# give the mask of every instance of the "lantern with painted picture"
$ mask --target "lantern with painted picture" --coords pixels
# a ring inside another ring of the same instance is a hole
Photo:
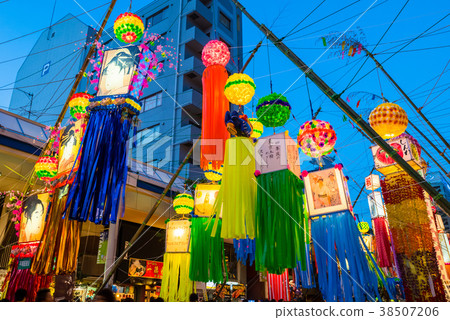
[[[224,89],[224,93],[229,102],[236,105],[245,105],[251,101],[255,93],[256,86],[252,78],[245,74],[241,73],[236,73],[229,76]]]
[[[213,207],[216,199],[218,195],[220,189],[220,185],[216,184],[197,184],[195,191],[195,212],[194,210],[195,215],[202,217],[210,217],[213,213]]]
[[[70,113],[72,117],[76,120],[78,120],[86,116],[87,114],[87,108],[89,105],[89,100],[94,97],[93,96],[89,94],[82,92],[73,95],[69,101]]]
[[[404,133],[407,127],[408,123],[408,118],[406,113],[399,105],[392,103],[387,102],[379,105],[372,111],[369,117],[369,122],[372,128],[384,139],[391,139],[396,137]]]
[[[179,194],[174,198],[173,203],[173,205],[174,209],[177,214],[188,214],[192,212],[194,208],[194,199],[191,195],[186,193],[181,193],[183,194]]]
[[[58,158],[57,154],[52,154],[48,155],[44,155],[40,157],[35,165],[35,172],[39,179],[44,181],[48,181],[55,177],[58,171]]]
[[[380,188],[380,178],[379,176],[374,174],[371,174],[365,178],[365,186],[367,190],[372,190],[372,191],[377,189]]]
[[[127,13],[120,14],[114,23],[114,32],[117,38],[122,42],[129,44],[140,40],[143,35],[144,29],[144,25],[141,18],[135,14],[129,12],[125,12]]]
[[[395,138],[388,140],[387,143],[411,166],[416,170],[419,170],[423,168],[420,156],[421,154],[421,150],[420,146],[417,141],[409,135],[403,134]],[[374,160],[376,170],[385,175],[388,175],[392,173],[399,172],[403,170],[382,148],[377,145],[371,147],[372,153]]]
[[[337,137],[335,132],[332,126],[328,122],[319,120],[311,120],[304,123],[300,128],[299,133],[297,139],[299,145],[303,152],[307,155],[314,158],[319,158],[332,152],[334,148],[336,141]]]
[[[290,116],[291,112],[291,107],[288,101],[282,94],[273,93],[260,99],[256,108],[256,112],[258,119],[264,126],[269,127],[277,127],[282,126],[286,123]]]
[[[264,127],[262,123],[257,120],[259,119],[255,118],[250,118],[248,119],[251,125],[252,125],[253,131],[250,137],[253,138],[259,138],[262,134],[264,130]]]

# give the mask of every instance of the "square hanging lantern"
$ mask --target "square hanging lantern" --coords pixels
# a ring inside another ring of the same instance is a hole
[[[202,217],[210,217],[213,213],[213,207],[218,194],[220,189],[220,185],[216,184],[198,184],[195,190],[195,215]]]
[[[166,253],[188,253],[189,251],[190,240],[191,226],[191,222],[188,220],[171,220],[166,225]]]
[[[98,86],[99,89],[96,97],[105,96],[128,94],[136,68],[139,62],[139,58],[140,50],[138,46],[130,46],[122,48],[109,50],[105,51]]]
[[[304,174],[305,190],[307,200],[308,210],[311,217],[326,214],[347,210],[351,210],[351,206],[346,179],[343,175],[342,170],[338,168],[330,168],[330,169],[308,172],[306,176]]]
[[[288,169],[298,177],[299,177],[301,173],[298,149],[297,144],[288,134],[288,131],[261,138],[257,142],[255,151],[256,171],[261,174]]]
[[[387,142],[406,162],[416,170],[422,169],[420,154],[420,148],[413,138],[407,135],[401,135],[401,136],[388,140]],[[375,165],[375,169],[381,173],[385,175],[393,173],[402,171],[402,168],[380,147],[377,145],[371,147]]]
[[[60,134],[59,161],[58,170],[58,174],[68,173],[73,170],[73,171],[77,171],[73,167],[75,161],[78,154],[79,149],[81,145],[81,141],[83,129],[82,126],[83,120],[79,120],[61,129]]]
[[[372,191],[377,189],[380,188],[380,178],[379,176],[374,174],[371,174],[365,178],[365,186],[367,190],[371,190]]]
[[[386,217],[386,210],[383,203],[381,192],[377,191],[374,191],[368,195],[368,200],[371,217],[373,219],[381,217]]]
[[[49,206],[50,198],[50,193],[43,193],[41,194],[35,194],[30,196],[23,202],[22,213],[20,222],[19,237],[19,244],[22,243],[36,241],[40,241],[42,235],[44,231],[45,223],[45,219],[47,214],[47,210]]]

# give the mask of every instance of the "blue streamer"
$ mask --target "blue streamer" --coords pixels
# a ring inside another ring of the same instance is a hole
[[[117,222],[117,215],[120,203],[124,204],[127,173],[127,141],[135,113],[128,110],[138,111],[127,103],[120,105],[111,104],[106,106],[100,105],[91,110],[89,119],[83,139],[81,149],[81,155],[78,169],[72,187],[69,192],[66,209],[71,220],[85,221],[89,220],[97,224],[106,225]],[[90,101],[94,101],[100,99],[96,97]],[[124,205],[121,212],[123,216]]]
[[[369,266],[359,240],[359,232],[352,216],[349,211],[346,211],[322,216],[317,219],[312,220],[311,227],[312,238],[314,242],[315,251],[318,273],[319,287],[326,302],[347,301],[357,301],[356,302],[381,300],[378,290],[378,284],[376,274],[370,270]],[[340,268],[337,267],[339,262]]]
[[[296,286],[297,288],[301,287],[307,289],[315,288],[316,286],[315,281],[314,272],[310,256],[310,245],[306,243],[306,270],[302,270],[301,267],[301,262],[297,262],[297,266],[294,270],[295,274],[295,280]]]
[[[244,265],[246,265],[248,259],[249,261],[249,266],[253,265],[255,258],[255,240],[253,239],[249,239],[248,237],[245,239],[233,239],[233,241],[234,247],[237,258],[238,262],[239,261]]]

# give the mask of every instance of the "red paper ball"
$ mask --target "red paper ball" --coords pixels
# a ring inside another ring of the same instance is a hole
[[[219,65],[226,66],[230,59],[230,53],[228,47],[224,42],[216,40],[210,40],[204,47],[202,53],[202,61],[206,68],[212,65]]]

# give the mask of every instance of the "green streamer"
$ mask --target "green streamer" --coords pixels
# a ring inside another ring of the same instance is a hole
[[[171,302],[188,302],[191,293],[195,292],[194,283],[189,278],[190,257],[190,253],[165,253],[164,257],[163,274],[160,296],[166,301]]]
[[[306,244],[309,240],[309,235],[307,219],[307,213],[303,208],[303,189],[304,183],[288,169],[264,174],[257,177],[257,197],[256,220],[255,226],[256,232],[256,250],[255,255],[256,267],[258,271],[262,271],[266,269],[269,273],[280,274],[287,268],[295,268],[299,260],[302,270],[306,270]]]
[[[221,219],[218,219],[218,231],[214,237],[211,237],[211,233],[213,228],[213,223],[209,224],[208,223],[209,218],[199,218],[191,218],[191,250],[190,269],[189,276],[192,281],[206,282],[211,281],[215,283],[224,283],[223,268],[225,265],[224,242],[220,235],[222,224]]]

